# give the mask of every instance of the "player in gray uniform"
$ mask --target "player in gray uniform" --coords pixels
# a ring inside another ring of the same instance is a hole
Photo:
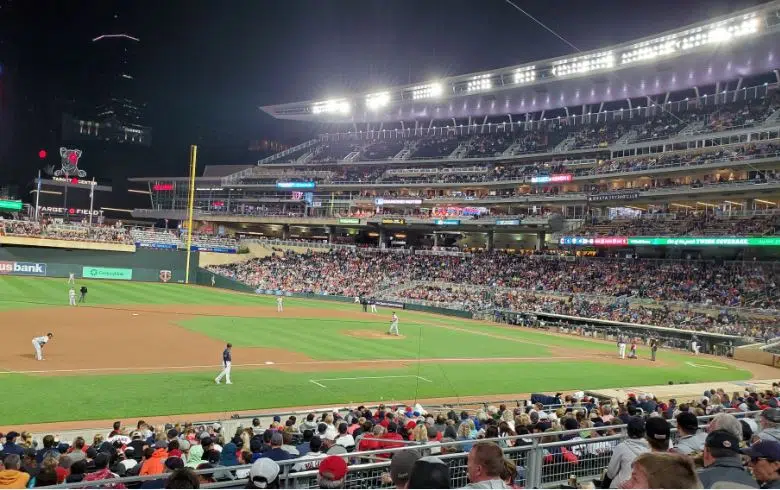
[[[399,336],[398,323],[399,320],[397,315],[396,315],[394,311],[392,314],[390,327],[388,332],[388,335],[394,335]]]

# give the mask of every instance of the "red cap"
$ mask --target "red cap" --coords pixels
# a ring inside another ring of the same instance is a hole
[[[331,480],[342,480],[346,475],[348,470],[347,468],[347,464],[342,457],[331,455],[322,460],[319,466],[319,474]]]

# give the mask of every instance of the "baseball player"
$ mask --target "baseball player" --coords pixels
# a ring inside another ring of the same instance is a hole
[[[214,287],[215,285],[215,277],[213,274],[211,277],[211,286]]]
[[[36,360],[40,361],[45,359],[42,356],[42,350],[45,344],[47,344],[53,337],[53,333],[48,333],[47,335],[38,337],[32,339],[32,343],[34,347],[36,355]]]
[[[71,273],[69,273],[68,285],[75,285],[75,275],[72,271]]]
[[[377,313],[376,300],[373,298],[372,297],[369,301],[370,308],[372,313]]]
[[[277,296],[276,300],[277,306],[277,312],[282,312],[284,311],[283,302],[283,297],[281,296]]]
[[[389,335],[393,335],[399,336],[398,323],[399,319],[395,313],[394,311],[392,314],[390,327],[388,332],[386,333]]]
[[[86,286],[81,286],[80,289],[80,296],[78,302],[79,303],[85,303],[86,301],[86,297],[88,290]]]
[[[636,339],[632,339],[630,347],[630,349],[628,357],[630,359],[637,359],[637,346]]]
[[[231,351],[232,347],[232,343],[227,343],[226,347],[223,352],[223,369],[215,379],[216,384],[220,384],[222,379],[225,378],[226,380],[226,384],[232,384],[230,379],[230,375],[232,360]]]
[[[69,305],[72,306],[76,306],[76,294],[75,290],[72,286],[69,290]]]
[[[652,361],[656,361],[656,353],[658,349],[658,339],[654,337],[653,337],[650,342],[651,348],[651,359]]]
[[[618,334],[618,340],[619,358],[621,359],[625,359],[626,349],[626,339],[624,335],[622,334]]]
[[[694,335],[691,342],[691,346],[692,350],[696,356],[698,356],[700,352],[700,345],[698,337]]]

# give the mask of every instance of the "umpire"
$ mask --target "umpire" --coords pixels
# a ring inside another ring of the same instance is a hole
[[[86,301],[86,297],[88,290],[86,286],[81,286],[80,289],[80,297],[78,303],[85,303]]]

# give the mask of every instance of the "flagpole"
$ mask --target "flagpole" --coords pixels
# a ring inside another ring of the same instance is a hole
[[[38,221],[39,209],[39,199],[41,191],[41,173],[40,168],[38,172],[37,183],[36,199],[35,208],[35,221]]]
[[[90,198],[89,219],[89,226],[91,229],[93,217],[93,211],[94,193],[95,185],[96,183],[93,176],[91,183],[90,184]]]

